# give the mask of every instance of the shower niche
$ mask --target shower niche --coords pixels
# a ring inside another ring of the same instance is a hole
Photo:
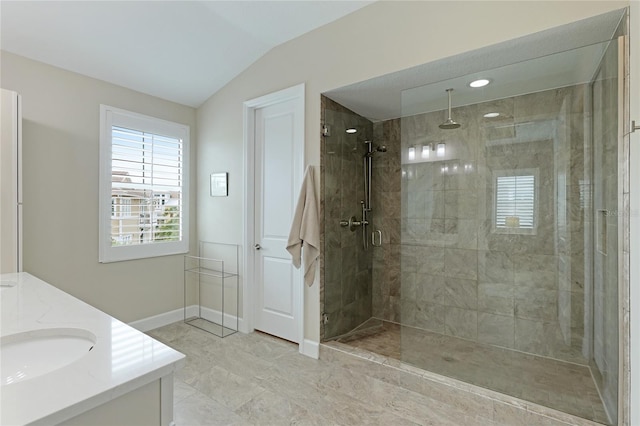
[[[395,97],[366,95],[367,99],[389,99],[389,106],[379,103],[368,108],[349,87],[328,92],[322,98],[322,123],[331,127],[331,135],[323,136],[321,158],[324,225],[321,280],[322,340],[360,348],[443,376],[604,424],[617,424],[618,391],[619,235],[623,227],[618,212],[622,195],[618,168],[621,146],[619,117],[624,103],[623,78],[625,10],[589,19],[579,25],[609,28],[592,34],[592,42],[574,48],[484,69],[473,69],[479,56],[507,58],[516,46],[501,46],[446,59],[452,68],[471,70],[459,76],[437,76],[446,64],[426,64],[421,71],[433,81],[397,92]],[[366,219],[369,232],[361,234],[341,227],[340,220],[353,215]],[[558,36],[562,31],[550,31],[520,42],[521,49]],[[399,79],[383,77],[369,85],[374,91]],[[363,244],[363,238],[372,241],[371,230],[380,230],[379,244]],[[481,78],[489,82],[479,89],[469,84]],[[369,210],[364,214],[365,197],[370,197]],[[367,82],[358,84],[359,91],[366,90]],[[386,152],[372,151],[382,145]]]

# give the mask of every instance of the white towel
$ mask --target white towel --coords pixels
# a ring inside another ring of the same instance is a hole
[[[316,266],[320,251],[319,213],[315,188],[315,170],[313,166],[308,166],[305,173],[291,227],[286,249],[292,254],[292,263],[296,268],[300,268],[301,262],[301,253],[304,266],[304,281],[308,286],[312,286],[315,276]]]

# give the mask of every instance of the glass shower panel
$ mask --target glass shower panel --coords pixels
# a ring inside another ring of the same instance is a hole
[[[519,76],[524,68],[541,70],[519,87],[502,85],[498,76],[485,90],[468,87],[471,75],[405,91],[401,124],[401,186],[400,303],[394,306],[399,336],[398,358],[415,366],[602,423],[615,422],[617,378],[617,217],[617,90],[617,55],[614,44],[604,43],[488,71],[485,75]],[[560,63],[576,66],[555,84],[545,86],[545,71]],[[452,118],[462,126],[454,130],[438,127],[447,119],[447,88],[454,88]],[[589,76],[567,84],[560,84],[569,74]],[[436,105],[438,98],[442,109],[420,111],[420,105]],[[599,68],[598,79],[589,81]]]
[[[618,77],[618,62],[619,48],[617,42],[613,41],[609,45],[592,85],[593,125],[593,178],[592,182],[593,194],[593,236],[594,240],[593,261],[593,356],[591,364],[595,379],[613,423],[617,423],[618,364],[618,225],[620,217],[618,213],[619,204],[618,171],[618,134],[619,130],[618,115],[618,87],[621,82]]]
[[[324,116],[323,124],[328,129],[322,139],[321,164],[323,171],[322,189],[323,193],[324,234],[324,286],[323,309],[324,323],[322,332],[324,341],[343,335],[356,328],[372,317],[372,249],[365,250],[362,241],[362,231],[359,227],[353,231],[339,223],[352,217],[361,218],[361,201],[364,197],[364,179],[363,160],[366,149],[364,141],[371,140],[373,128],[371,122],[323,96]]]

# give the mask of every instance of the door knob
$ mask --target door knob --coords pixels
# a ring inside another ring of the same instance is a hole
[[[260,250],[261,248],[260,244],[255,244],[255,246],[254,246],[256,250]]]

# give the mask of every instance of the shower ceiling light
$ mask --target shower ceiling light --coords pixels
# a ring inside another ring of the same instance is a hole
[[[489,84],[491,80],[487,79],[478,79],[469,83],[469,86],[473,88],[478,88],[483,87]]]
[[[409,147],[408,152],[408,160],[412,161],[415,160],[415,147],[411,146],[413,147]]]
[[[500,114],[497,112],[491,112],[484,114],[483,117],[488,118],[494,118],[499,116]]]
[[[351,134],[353,134],[357,132],[358,131],[354,128],[348,128],[347,130],[346,128],[346,133]]]
[[[438,143],[437,146],[436,153],[437,157],[444,157],[445,153],[445,143]]]

